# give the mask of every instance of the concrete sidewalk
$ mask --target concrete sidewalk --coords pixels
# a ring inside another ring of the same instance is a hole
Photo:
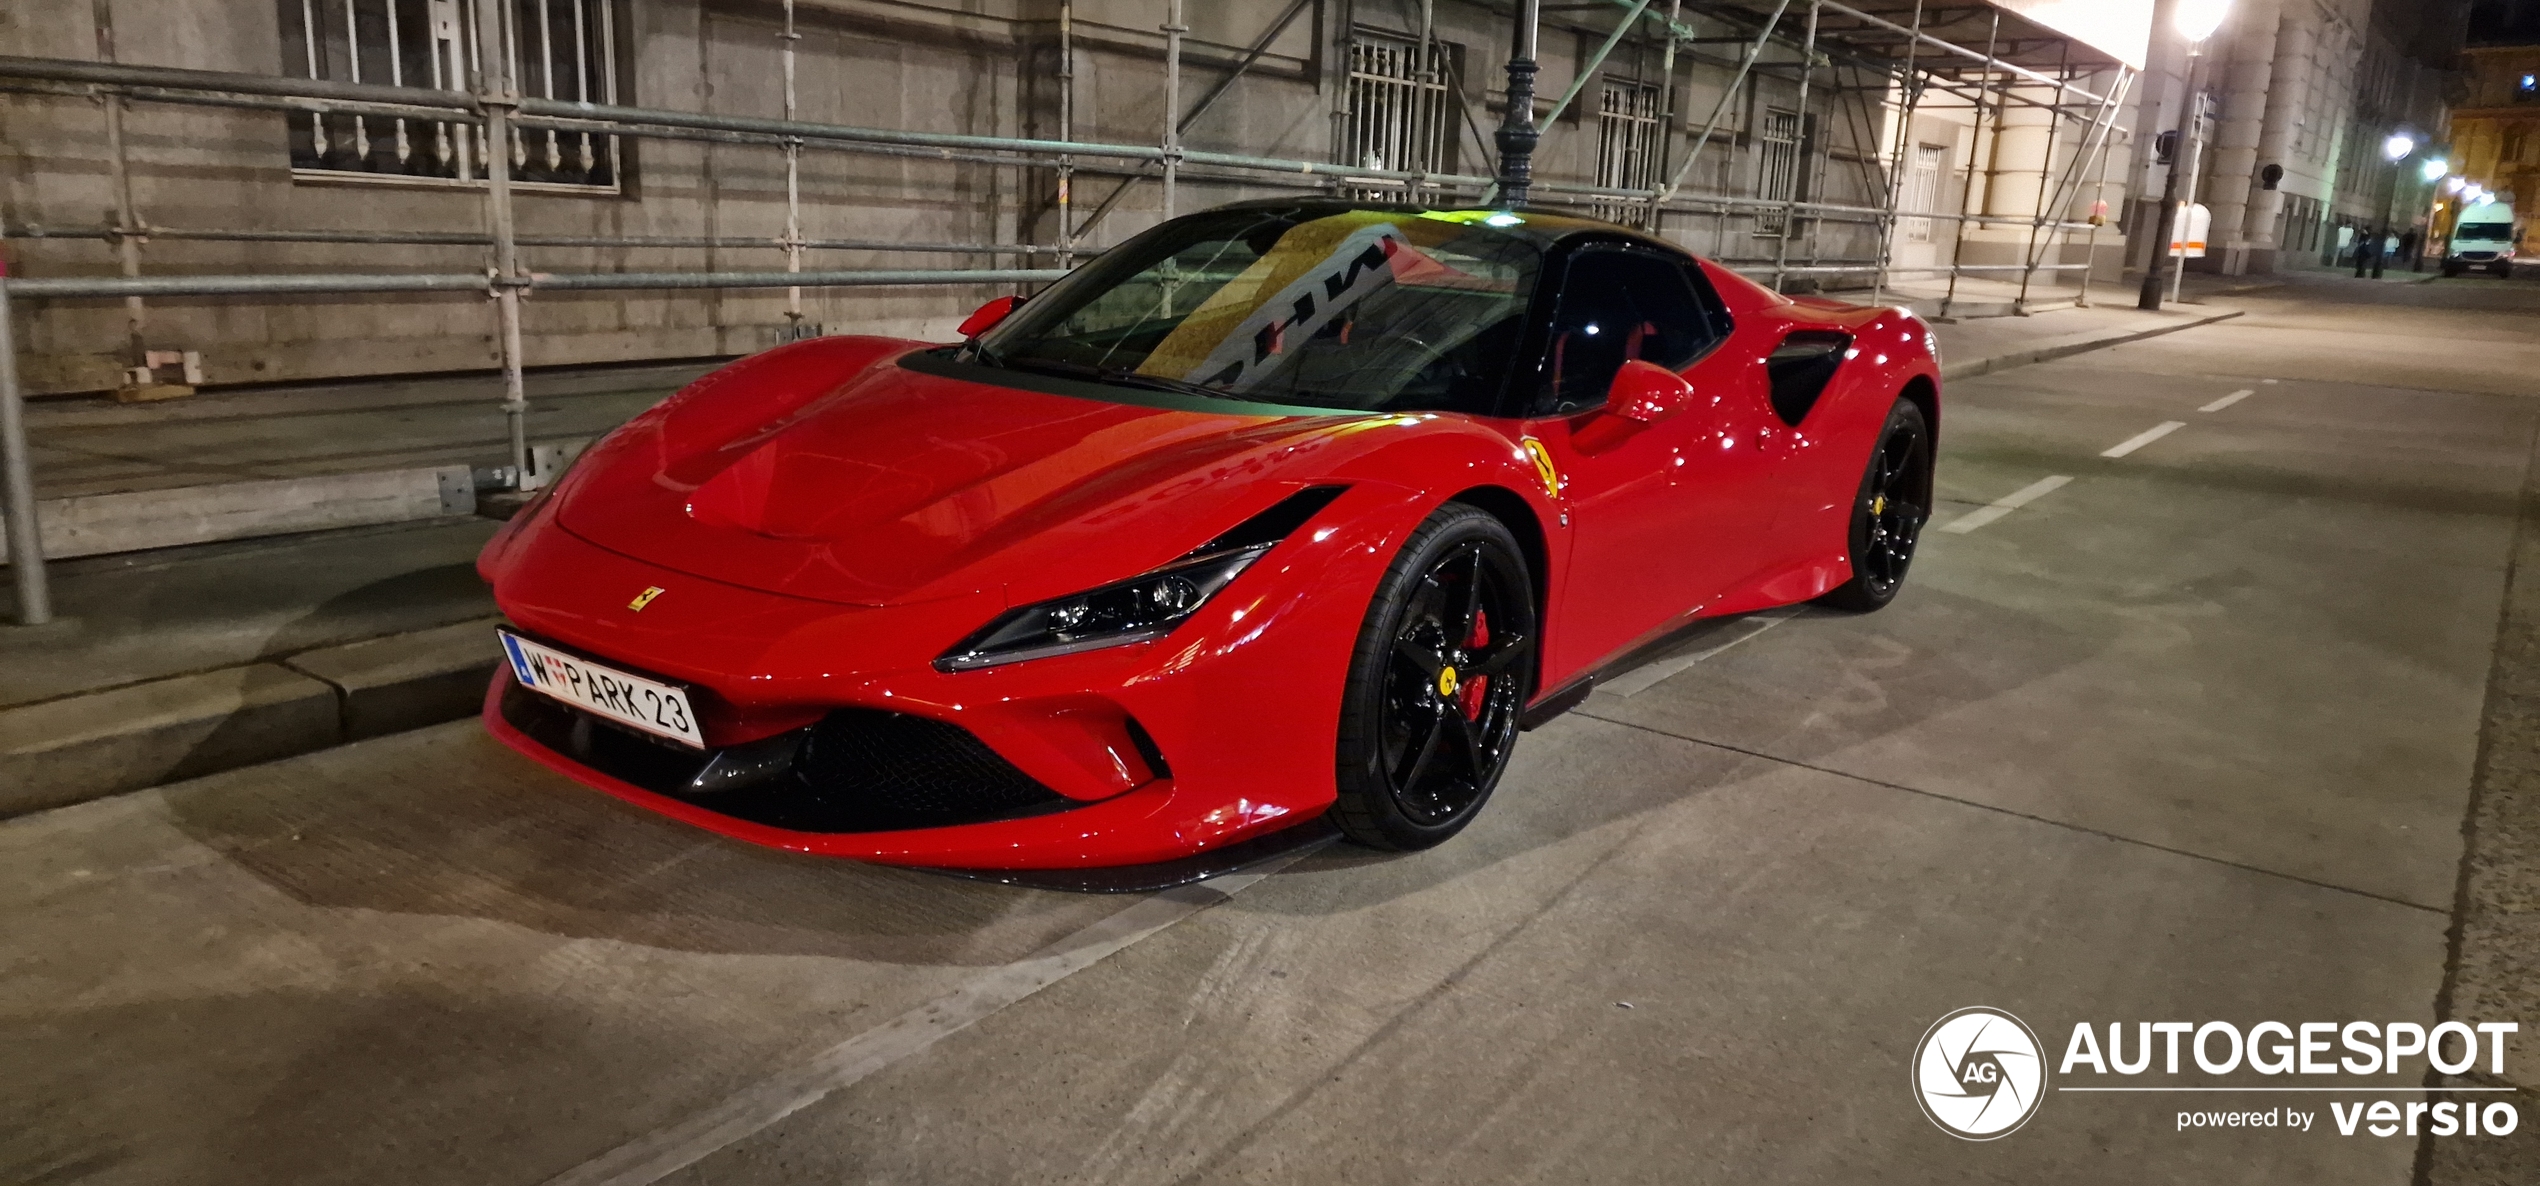
[[[498,657],[491,633],[496,611],[471,564],[494,524],[465,515],[409,523],[76,559],[52,566],[61,622],[38,628],[0,626],[0,818],[458,718],[471,713]],[[494,463],[505,447],[493,378],[473,376],[214,393],[186,402],[131,407],[94,400],[42,401],[29,411],[45,491],[87,493],[188,485],[224,475],[243,480],[354,472],[367,464]],[[2189,304],[2146,314],[2126,304],[1936,325],[1947,378],[1965,378],[2237,317],[2237,310]],[[532,394],[540,429],[598,435],[668,393],[707,364],[686,363],[541,374]]]

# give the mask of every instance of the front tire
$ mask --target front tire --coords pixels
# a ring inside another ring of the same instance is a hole
[[[1538,615],[1526,559],[1511,532],[1496,517],[1469,505],[1449,503],[1413,532],[1379,583],[1355,646],[1344,693],[1336,756],[1337,799],[1330,817],[1350,840],[1383,851],[1410,851],[1435,846],[1457,833],[1478,813],[1505,771],[1533,679]]]
[[[1899,397],[1886,419],[1858,490],[1849,531],[1848,546],[1853,572],[1849,580],[1821,597],[1820,603],[1838,609],[1863,613],[1877,611],[1892,601],[1902,586],[1931,507],[1933,456],[1930,429],[1918,405]]]

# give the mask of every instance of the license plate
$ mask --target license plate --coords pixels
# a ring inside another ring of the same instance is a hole
[[[636,676],[497,630],[519,684],[601,717],[702,750],[706,744],[684,690]]]

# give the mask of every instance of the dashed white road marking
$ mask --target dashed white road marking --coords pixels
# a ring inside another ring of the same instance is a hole
[[[2185,426],[2185,422],[2175,421],[2166,421],[2102,452],[2101,456],[2108,458],[2121,458]]]
[[[1791,608],[1752,615],[1738,623],[1734,637],[1703,650],[1654,662],[1624,673],[1611,680],[1597,682],[1596,690],[1628,697],[1633,696],[1801,614],[1804,607]]]
[[[550,1179],[547,1186],[648,1186],[769,1127],[838,1090],[846,1088],[1103,959],[1227,899],[1296,859],[1301,853],[1204,883],[1160,892],[1085,927],[1016,962],[986,970],[947,993],[826,1050],[805,1063],[772,1076],[678,1122],[639,1137]]]
[[[2040,480],[1954,520],[1941,529],[1946,532],[1964,535],[1997,520],[2032,501],[2063,486],[2073,480],[2070,475],[2055,475]]]
[[[2199,412],[2210,413],[2220,411],[2254,394],[2254,389],[2242,389],[2229,394],[2200,407]]]

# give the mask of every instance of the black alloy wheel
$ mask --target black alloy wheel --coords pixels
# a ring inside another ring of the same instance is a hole
[[[1891,410],[1865,472],[1854,506],[1849,541],[1854,575],[1819,600],[1826,606],[1858,612],[1871,612],[1886,606],[1901,589],[1921,532],[1930,515],[1933,465],[1931,435],[1919,406],[1900,398]]]
[[[1381,581],[1354,649],[1338,738],[1334,821],[1354,842],[1399,852],[1435,846],[1465,826],[1487,799],[1507,766],[1533,679],[1538,612],[1524,555],[1504,523],[1476,507],[1450,503],[1415,530]]]

